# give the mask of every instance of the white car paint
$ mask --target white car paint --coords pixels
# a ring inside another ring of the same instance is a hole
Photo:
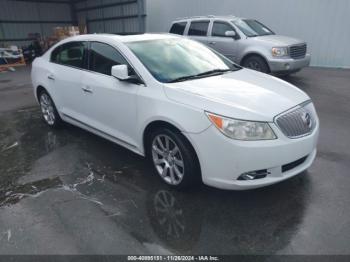
[[[304,92],[292,85],[277,78],[247,69],[221,75],[175,83],[162,83],[156,80],[129,48],[124,44],[127,42],[160,39],[180,38],[172,35],[146,34],[130,36],[102,35],[85,35],[73,37],[62,41],[34,61],[32,69],[32,80],[35,96],[39,86],[44,87],[52,98],[62,119],[121,145],[140,155],[145,156],[143,136],[146,127],[154,121],[165,121],[178,128],[190,142],[195,150],[199,160],[203,182],[208,185],[225,189],[250,189],[275,183],[296,175],[309,167],[315,158],[318,133],[318,120],[315,110],[314,115],[316,126],[311,134],[297,139],[287,138],[275,123],[275,117],[284,112],[297,107],[302,103],[310,99]],[[52,63],[50,61],[51,52],[57,46],[72,41],[97,41],[109,44],[121,52],[143,80],[145,84],[138,85],[120,81],[114,77]],[[204,111],[238,119],[268,122],[278,138],[273,140],[261,141],[242,141],[231,139],[223,135],[209,120]],[[243,173],[267,168],[270,173],[266,178],[249,181],[240,181],[236,179]],[[308,156],[305,162],[285,173],[281,173],[281,166],[304,156]],[[87,87],[92,93],[84,92]]]

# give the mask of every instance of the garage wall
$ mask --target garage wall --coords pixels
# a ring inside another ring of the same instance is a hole
[[[0,44],[9,44],[22,46],[30,43],[31,42],[28,38],[28,33],[39,33],[43,36],[49,36],[53,34],[53,27],[71,25],[72,23],[70,4],[64,3],[57,3],[57,1],[53,3],[44,2],[46,3],[7,0],[0,0]]]
[[[89,34],[90,33],[106,33],[129,34],[144,32],[145,24],[144,19],[145,15],[144,10],[143,0],[87,0],[75,4],[75,11],[78,21],[87,24]]]
[[[259,20],[278,33],[302,39],[308,42],[308,46],[312,56],[311,64],[315,66],[336,67],[350,68],[350,54],[349,50],[350,42],[350,0],[344,0],[247,0],[165,0],[147,0],[146,5],[146,31],[151,32],[161,32],[168,31],[171,23],[175,18],[199,15],[226,15],[233,14],[237,16],[252,18]]]

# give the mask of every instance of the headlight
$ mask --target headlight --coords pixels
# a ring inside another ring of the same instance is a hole
[[[277,138],[273,131],[267,122],[258,122],[239,120],[225,117],[206,112],[209,119],[223,134],[230,138],[240,140],[271,140]]]
[[[288,48],[286,47],[275,47],[273,48],[272,49],[272,55],[276,57],[280,57],[287,56],[288,54]]]

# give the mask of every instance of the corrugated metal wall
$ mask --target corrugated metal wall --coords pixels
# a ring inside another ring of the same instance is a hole
[[[78,21],[85,21],[87,25],[89,33],[122,33],[124,34],[144,32],[145,25],[144,16],[145,18],[143,0],[88,0],[86,1],[75,4]]]
[[[9,44],[22,46],[30,43],[32,41],[23,41],[23,40],[28,38],[28,33],[39,33],[44,36],[49,36],[53,34],[53,27],[69,25],[71,24],[71,12],[70,5],[65,3],[43,3],[6,0],[0,0],[0,40],[2,40],[0,44]],[[7,39],[22,39],[22,41],[11,41],[3,42]],[[48,23],[39,23],[36,21],[45,21]],[[51,21],[62,21],[59,23],[54,23]],[[15,21],[28,21],[23,23]]]
[[[302,39],[307,41],[312,55],[312,65],[316,66],[339,67],[350,68],[350,54],[349,50],[350,42],[350,0],[237,0],[167,0],[147,0],[146,7],[147,18],[146,21],[146,31],[151,32],[161,32],[168,31],[172,21],[178,17],[201,15],[225,15],[232,14],[243,17],[254,18],[262,22],[278,33]]]
[[[21,46],[29,44],[30,40],[25,41],[28,37],[28,33],[39,33],[43,36],[51,36],[53,33],[53,28],[57,26],[62,26],[71,25],[76,21],[84,21],[87,25],[89,33],[124,33],[124,34],[145,32],[145,21],[144,0],[83,0],[71,5],[68,0],[63,3],[57,3],[57,0],[47,4],[48,0],[40,4],[39,0],[27,2],[24,0],[0,0],[0,44],[9,44]],[[45,21],[41,24],[37,21]],[[12,41],[17,38],[19,41]],[[55,23],[52,21],[62,21]]]

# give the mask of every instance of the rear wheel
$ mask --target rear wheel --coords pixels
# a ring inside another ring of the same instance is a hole
[[[52,99],[49,94],[45,91],[41,91],[39,95],[39,101],[42,114],[43,118],[47,125],[48,125],[55,128],[59,127],[62,123],[62,121],[58,113],[54,103]]]
[[[255,70],[261,72],[265,73],[269,73],[269,68],[266,62],[262,57],[255,55],[254,55],[247,58],[243,61],[243,66],[247,68]]]
[[[180,132],[165,128],[159,128],[150,134],[147,139],[147,155],[152,163],[156,173],[164,182],[172,187],[182,189],[194,185],[199,181],[200,175],[198,160],[192,147],[185,137]]]

